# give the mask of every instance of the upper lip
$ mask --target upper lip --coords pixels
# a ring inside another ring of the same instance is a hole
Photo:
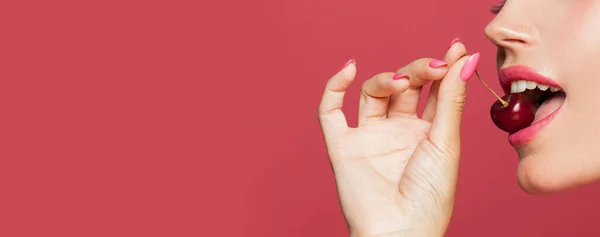
[[[499,78],[502,88],[506,94],[510,93],[511,83],[514,81],[524,80],[536,82],[536,83],[549,86],[554,87],[562,88],[558,83],[553,80],[538,73],[534,70],[528,67],[524,66],[512,66],[501,69],[499,72]]]

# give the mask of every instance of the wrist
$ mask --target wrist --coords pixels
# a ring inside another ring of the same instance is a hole
[[[351,232],[350,237],[442,237],[446,234],[444,232],[440,232],[433,230],[407,230],[403,231],[396,231],[384,233],[376,234],[362,234],[358,233],[354,234],[352,233]]]

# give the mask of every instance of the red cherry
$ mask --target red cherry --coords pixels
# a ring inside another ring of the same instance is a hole
[[[536,106],[526,95],[517,93],[505,95],[501,98],[487,85],[479,75],[476,69],[475,73],[481,82],[498,100],[491,106],[490,114],[495,125],[499,128],[511,134],[516,132],[531,125],[535,118]]]
[[[497,100],[492,106],[490,112],[491,117],[495,125],[502,130],[511,134],[516,132],[531,125],[535,118],[535,113],[536,109],[534,104],[528,97],[523,94],[517,94],[509,94],[502,97],[501,100]],[[506,102],[508,104],[503,104],[502,100]]]

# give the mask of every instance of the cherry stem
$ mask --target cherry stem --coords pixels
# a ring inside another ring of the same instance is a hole
[[[508,106],[508,103],[502,99],[483,81],[479,74],[477,70],[475,70],[476,75],[478,78],[487,89],[494,94],[495,97],[501,102],[504,107]]]

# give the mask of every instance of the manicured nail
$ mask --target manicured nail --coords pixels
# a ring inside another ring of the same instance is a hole
[[[463,81],[468,81],[472,76],[477,67],[479,60],[480,55],[479,53],[475,53],[470,57],[464,65],[462,70],[460,76]]]
[[[355,64],[355,60],[353,59],[351,59],[347,62],[346,62],[342,68],[343,69],[350,65],[351,64]]]
[[[404,73],[399,73],[395,74],[392,78],[394,80],[398,80],[403,78],[408,79],[410,78],[408,74]]]
[[[460,38],[456,38],[454,39],[453,39],[448,47],[450,49],[456,42],[460,41]]]
[[[449,65],[445,62],[440,60],[434,60],[429,62],[429,66],[433,68],[438,68],[443,67]]]

